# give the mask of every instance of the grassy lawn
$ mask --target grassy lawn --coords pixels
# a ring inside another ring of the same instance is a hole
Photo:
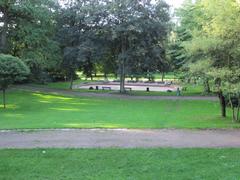
[[[43,84],[32,84],[33,86],[46,87],[50,88],[63,89],[69,89],[70,85],[70,82],[66,81],[62,82],[50,82],[46,84],[42,85]],[[83,83],[89,82],[93,82],[95,81],[85,80],[77,79],[79,80],[75,80],[73,84],[76,85]]]
[[[0,179],[4,180],[47,179],[104,179],[184,179],[239,179],[240,157],[240,149],[77,149],[35,149],[33,150],[0,150]]]
[[[232,123],[230,116],[226,119],[221,119],[219,115],[220,113],[219,103],[217,102],[206,101],[178,100],[134,100],[105,98],[67,97],[56,95],[36,93],[16,91],[17,92],[8,92],[7,97],[8,107],[5,111],[0,105],[0,129],[33,128],[231,128],[240,127],[240,124]]]

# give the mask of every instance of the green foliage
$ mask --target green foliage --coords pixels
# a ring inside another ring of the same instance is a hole
[[[15,82],[18,82],[23,80],[26,79],[27,75],[29,74],[29,70],[28,68],[19,58],[11,56],[11,55],[0,54],[0,87],[3,89],[7,89],[7,87],[11,84]]]
[[[58,13],[58,3],[54,0],[23,0],[19,1],[15,0],[5,0],[1,1],[0,8],[0,13],[2,14],[2,18],[0,18],[0,23],[4,24],[0,28],[1,33],[0,52],[6,52],[11,55],[19,57],[23,59],[29,59],[36,60],[38,64],[40,62],[43,67],[47,68],[56,66],[61,58],[59,45],[54,39],[56,28],[55,18]]]
[[[58,20],[59,30],[58,35],[60,43],[64,53],[64,60],[63,64],[65,68],[72,67],[67,71],[74,71],[78,68],[82,70],[87,77],[92,77],[92,73],[96,72],[97,67],[101,67],[105,74],[110,73],[120,74],[122,83],[126,75],[152,73],[158,71],[167,71],[168,65],[165,55],[165,45],[169,28],[169,7],[165,2],[161,1],[154,3],[150,3],[150,1],[137,0],[107,1],[97,1],[90,0],[86,1],[75,1],[62,9],[61,16]]]
[[[190,74],[198,75],[198,78],[205,79],[211,79],[214,81],[215,89],[220,93],[229,94],[240,94],[240,78],[239,74],[240,64],[239,57],[240,55],[239,50],[240,44],[239,31],[240,23],[239,19],[240,9],[239,1],[227,0],[199,0],[194,3],[189,3],[192,5],[182,7],[179,12],[180,20],[182,29],[188,29],[192,38],[183,40],[181,43],[185,50],[185,55],[188,59],[187,64],[195,63],[194,65],[190,65]],[[208,59],[209,63],[204,64],[205,59]],[[201,69],[199,65],[199,64],[201,64]]]

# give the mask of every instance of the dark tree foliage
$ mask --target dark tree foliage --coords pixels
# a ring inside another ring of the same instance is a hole
[[[61,16],[58,21],[59,27],[58,37],[64,54],[70,49],[74,49],[74,58],[72,55],[70,66],[75,62],[74,68],[71,71],[81,68],[84,73],[87,77],[91,77],[96,70],[96,66],[101,65],[104,74],[115,72],[115,74],[119,74],[121,83],[120,87],[121,92],[125,92],[124,84],[126,75],[141,74],[147,73],[149,74],[158,71],[162,71],[166,65],[165,49],[165,45],[169,29],[169,7],[164,1],[157,1],[154,5],[151,1],[139,0],[104,0],[100,1],[88,0],[82,0],[78,1],[72,1],[66,8],[62,9]],[[67,60],[69,57],[64,56]]]

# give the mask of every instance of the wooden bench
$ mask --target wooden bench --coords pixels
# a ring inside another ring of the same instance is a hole
[[[132,88],[128,87],[125,87],[125,91],[126,90],[132,91]]]
[[[102,87],[102,90],[111,90],[111,87]]]

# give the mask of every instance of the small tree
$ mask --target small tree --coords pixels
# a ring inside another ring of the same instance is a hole
[[[205,93],[209,94],[211,91],[209,83],[209,81],[211,77],[209,74],[210,69],[212,65],[211,61],[210,59],[206,59],[204,60],[198,61],[194,63],[189,64],[188,69],[189,67],[189,72],[188,76],[193,77],[197,79],[202,79],[203,81],[204,89],[204,93]]]
[[[3,107],[6,108],[6,101],[5,94],[6,90],[9,86],[15,82],[19,81],[24,80],[29,73],[30,72],[29,69],[19,58],[11,56],[11,55],[0,54],[0,89],[2,90],[3,94]]]

